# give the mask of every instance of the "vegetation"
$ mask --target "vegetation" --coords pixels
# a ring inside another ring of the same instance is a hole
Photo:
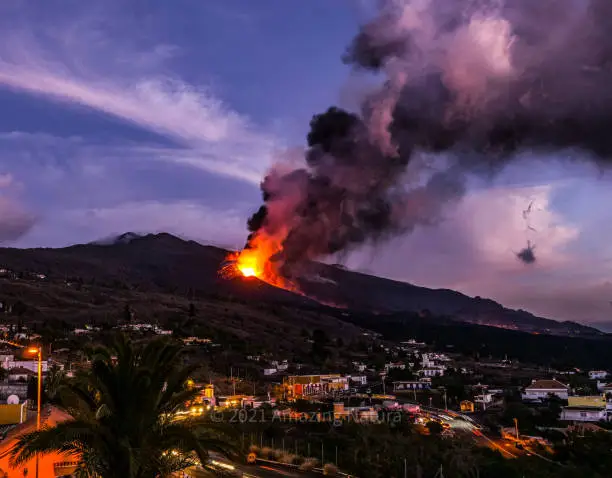
[[[175,421],[175,414],[197,395],[198,391],[185,385],[195,367],[182,365],[181,348],[164,340],[155,340],[144,346],[137,346],[123,336],[118,336],[110,348],[96,348],[93,353],[91,370],[60,387],[55,396],[56,403],[71,415],[72,419],[43,430],[23,435],[11,451],[12,463],[19,464],[31,459],[36,453],[58,452],[79,456],[81,460],[80,471],[82,476],[106,478],[139,478],[165,476],[191,466],[198,461],[206,462],[210,450],[228,453],[232,452],[231,440],[220,428],[194,420]]]
[[[376,316],[365,314],[352,314],[346,319],[357,325],[381,333],[385,339],[397,341],[413,338],[443,349],[449,344],[454,352],[477,358],[491,357],[502,359],[506,356],[522,362],[545,365],[563,370],[575,367],[586,369],[606,369],[612,360],[611,336],[574,337],[536,334],[454,321],[447,317],[431,317],[423,318],[416,314],[407,313]]]

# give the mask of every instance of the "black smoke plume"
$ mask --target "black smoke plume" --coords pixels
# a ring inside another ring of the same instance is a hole
[[[357,70],[373,71],[384,78],[378,89],[365,97],[360,112],[352,113],[333,107],[311,121],[305,167],[295,170],[273,168],[262,184],[265,205],[248,221],[251,233],[282,234],[284,251],[277,258],[287,274],[308,260],[349,249],[353,245],[379,240],[437,220],[445,204],[462,195],[464,174],[496,170],[519,151],[554,153],[569,149],[583,151],[583,156],[598,162],[608,162],[612,152],[612,4],[610,0],[433,0],[425,1],[382,1],[379,14],[362,28],[349,47],[343,59]],[[535,260],[531,246],[518,255],[525,263]]]
[[[536,258],[534,250],[535,246],[528,240],[527,246],[516,254],[518,259],[525,264],[532,264],[536,262]]]

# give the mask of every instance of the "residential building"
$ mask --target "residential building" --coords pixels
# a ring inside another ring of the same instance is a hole
[[[264,368],[263,371],[264,376],[270,376],[276,374],[278,370],[276,368],[272,367],[266,367],[268,368]]]
[[[348,378],[350,383],[353,384],[362,385],[366,385],[367,383],[367,376],[363,375],[350,375],[346,377]]]
[[[349,390],[349,381],[348,377],[337,374],[327,374],[325,375],[299,375],[289,376],[284,380],[284,384],[289,400],[295,399],[308,398],[312,396],[331,394],[337,392]]]
[[[334,403],[333,416],[336,421],[351,419],[358,423],[370,423],[377,422],[379,419],[378,411],[371,407],[346,407],[344,403]]]
[[[588,396],[572,396],[568,397],[568,406],[573,406],[578,407],[582,406],[593,407],[600,407],[605,408],[607,403],[605,395],[601,394],[602,395]]]
[[[22,403],[0,404],[0,426],[9,425],[14,425],[23,423],[27,418],[27,401],[23,401]]]
[[[602,392],[606,394],[612,394],[612,383],[604,383],[598,382],[598,391]]]
[[[527,387],[522,395],[523,400],[538,401],[546,400],[552,396],[567,400],[569,395],[569,387],[566,385],[554,379],[550,380],[546,379],[542,379],[538,380],[533,380],[531,384]]]
[[[37,373],[38,367],[38,360],[15,360],[15,356],[6,354],[4,355],[0,355],[0,366],[6,370],[23,367],[33,372]],[[46,373],[48,369],[48,361],[43,359],[42,364],[42,372]]]
[[[391,362],[385,364],[385,371],[394,370],[405,370],[406,368],[406,364],[402,362]]]
[[[595,422],[607,420],[607,412],[605,407],[585,406],[567,406],[562,408],[562,411],[560,416],[560,420],[567,421]]]
[[[474,402],[477,403],[485,405],[492,403],[493,399],[493,394],[489,392],[483,391],[483,393],[474,396]]]
[[[8,380],[14,382],[27,382],[30,377],[36,376],[36,372],[30,371],[32,370],[22,367],[16,367],[8,370]]]
[[[431,389],[431,383],[427,381],[397,381],[393,382],[393,391],[403,391],[422,390]]]
[[[274,407],[276,404],[276,398],[268,396],[264,396],[250,397],[242,401],[243,407],[254,408],[259,408],[264,405],[268,405]]]
[[[206,345],[211,343],[212,342],[210,338],[202,338],[194,336],[190,336],[192,337],[182,338],[184,344],[189,346],[198,345]]]
[[[276,360],[271,362],[271,365],[278,371],[285,371],[289,368],[289,364],[287,360],[277,361]]]
[[[421,375],[425,377],[430,377],[443,376],[445,371],[445,367],[439,366],[429,366],[431,367],[426,367],[422,369],[417,372]]]
[[[588,372],[588,377],[592,380],[606,379],[608,375],[608,372],[603,370],[593,370]]]

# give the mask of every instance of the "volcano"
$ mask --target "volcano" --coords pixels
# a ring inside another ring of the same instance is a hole
[[[258,279],[256,271],[243,268],[242,273],[228,278],[219,275],[220,265],[225,264],[232,251],[179,238],[166,233],[132,237],[127,241],[93,243],[54,249],[49,248],[33,249],[0,248],[0,263],[2,267],[23,276],[32,273],[44,274],[47,282],[61,282],[77,279],[83,283],[107,284],[125,289],[179,293],[184,295],[191,293],[236,298],[252,304],[268,303],[299,307],[326,308],[331,305],[348,311],[382,314],[425,312],[434,315],[450,317],[454,320],[530,332],[570,336],[598,335],[602,333],[593,328],[572,322],[560,322],[535,316],[527,312],[508,309],[493,300],[470,297],[452,290],[427,288],[348,270],[340,266],[315,264],[313,268],[316,272],[295,281],[300,293],[277,287]]]

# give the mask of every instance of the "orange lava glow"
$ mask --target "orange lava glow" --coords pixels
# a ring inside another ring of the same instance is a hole
[[[238,252],[230,253],[226,259],[226,265],[220,270],[222,277],[227,278],[243,277],[246,278],[256,278],[271,285],[294,292],[299,292],[298,288],[290,281],[278,274],[277,264],[270,259],[282,251],[281,241],[262,233],[258,233],[249,243],[249,247]]]

